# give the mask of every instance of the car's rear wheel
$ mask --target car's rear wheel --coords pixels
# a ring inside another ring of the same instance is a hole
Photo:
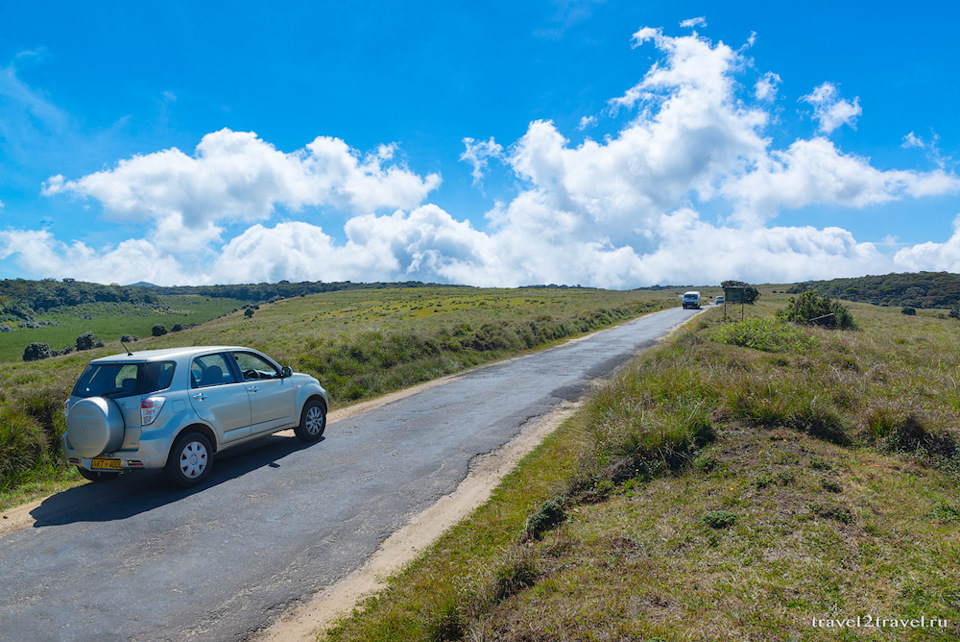
[[[315,399],[311,399],[305,405],[302,412],[300,424],[295,429],[295,433],[298,438],[305,442],[313,442],[317,440],[322,436],[325,429],[326,421],[326,408],[322,401]]]
[[[88,470],[80,466],[77,466],[77,470],[82,477],[90,481],[95,482],[106,481],[118,478],[121,473],[106,471],[94,471]]]
[[[208,476],[212,467],[212,448],[208,438],[201,433],[191,431],[179,436],[170,452],[165,470],[168,477],[174,483],[183,487],[189,487],[199,484]]]

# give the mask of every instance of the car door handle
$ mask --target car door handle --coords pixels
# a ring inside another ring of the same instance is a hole
[[[255,393],[260,389],[256,386],[251,386],[253,387],[248,388],[249,391]]]
[[[207,398],[207,397],[208,396],[203,393],[199,393],[195,395],[194,394],[193,398],[199,400],[203,400]]]

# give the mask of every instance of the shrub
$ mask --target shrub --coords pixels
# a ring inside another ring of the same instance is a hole
[[[32,342],[25,348],[23,356],[23,361],[35,361],[45,359],[51,357],[52,353],[49,345],[44,342]]]
[[[707,526],[716,529],[726,528],[733,525],[737,519],[736,515],[734,513],[724,510],[714,510],[703,515],[702,520]]]
[[[79,351],[90,350],[97,346],[98,340],[92,331],[88,331],[77,337],[76,342],[76,350]]]
[[[171,332],[180,332],[183,328],[183,327],[180,323],[176,323],[171,329]]]
[[[151,332],[153,337],[159,337],[165,335],[167,331],[164,325],[158,323],[153,326]]]
[[[797,297],[790,297],[788,307],[777,311],[776,315],[779,320],[802,324],[809,324],[813,319],[833,314],[836,327],[843,329],[854,329],[856,325],[850,312],[841,303],[832,300],[825,295],[818,295],[814,290],[807,290]]]
[[[120,341],[124,343],[129,343],[134,341],[134,337],[133,336],[128,334],[125,334],[121,336]]]
[[[523,541],[535,540],[539,540],[544,532],[551,529],[564,521],[566,517],[565,511],[561,500],[554,499],[545,501],[541,504],[540,508],[528,518],[522,536]]]
[[[911,316],[915,316],[916,314],[916,310],[914,307],[910,306],[905,306],[901,309],[901,313],[905,315]]]
[[[253,308],[247,308],[244,313],[245,317],[249,318],[253,316],[255,312]]]

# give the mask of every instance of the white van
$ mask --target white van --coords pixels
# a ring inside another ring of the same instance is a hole
[[[689,291],[684,293],[682,299],[682,307],[685,309],[701,309],[701,296],[699,291]]]

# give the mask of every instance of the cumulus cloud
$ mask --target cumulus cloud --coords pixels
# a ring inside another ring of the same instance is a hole
[[[780,85],[782,81],[778,74],[771,72],[767,72],[755,85],[755,96],[757,100],[769,102],[775,99]]]
[[[868,158],[845,152],[824,136],[844,124],[855,125],[860,102],[842,100],[835,86],[826,82],[802,99],[812,105],[820,134],[776,146],[767,131],[781,81],[777,73],[767,73],[749,91],[738,78],[751,64],[739,49],[692,34],[677,38],[645,26],[632,35],[633,47],[654,46],[661,57],[633,86],[608,102],[622,123],[602,140],[585,139],[575,145],[552,120],[536,120],[510,145],[464,137],[460,160],[468,164],[478,187],[494,162],[512,171],[517,183],[486,215],[482,227],[425,200],[441,184],[438,174],[419,175],[396,160],[397,148],[389,144],[363,155],[337,138],[319,137],[296,152],[284,153],[252,133],[223,130],[205,136],[192,156],[172,149],[120,161],[115,167],[76,179],[52,176],[43,189],[48,196],[67,194],[100,201],[106,216],[147,224],[146,238],[99,249],[56,241],[48,232],[0,231],[0,258],[13,257],[32,273],[112,280],[197,283],[293,280],[418,280],[506,286],[551,282],[627,288],[658,283],[707,283],[735,277],[750,281],[783,281],[889,271],[896,266],[947,264],[960,255],[960,231],[947,243],[904,248],[894,258],[840,228],[770,226],[781,211],[819,205],[857,209],[904,199],[960,193],[960,180],[942,166],[931,172],[877,169]],[[330,208],[353,215],[340,232],[307,220],[284,220],[275,213],[278,206],[294,213],[306,207]],[[903,144],[920,146],[920,138],[909,134]],[[581,130],[598,122],[594,117],[581,121]],[[227,237],[237,222],[247,228]]]
[[[775,215],[783,208],[796,209],[815,204],[829,204],[858,208],[884,203],[904,198],[960,192],[960,179],[941,170],[925,173],[910,171],[882,171],[870,166],[868,159],[840,152],[831,141],[820,137],[808,140],[797,140],[785,151],[774,150],[758,161],[755,169],[727,181],[722,191],[735,203],[737,215],[741,221],[756,224]]]
[[[252,222],[270,218],[277,204],[295,211],[307,206],[324,206],[347,212],[362,213],[382,209],[409,208],[420,204],[441,181],[437,173],[421,177],[402,166],[390,163],[395,153],[394,146],[383,145],[374,153],[362,156],[343,141],[332,137],[318,137],[301,150],[285,154],[250,132],[236,132],[225,129],[204,136],[192,157],[175,148],[122,160],[113,168],[70,181],[59,174],[48,179],[43,188],[45,195],[70,194],[99,200],[108,216],[117,220],[156,221],[156,235],[164,237],[164,244],[178,244],[177,236],[165,235],[164,231],[197,234],[211,241],[219,237],[215,222],[229,220]]]
[[[198,282],[196,273],[185,269],[177,259],[156,245],[144,239],[132,239],[123,242],[114,247],[92,248],[79,241],[68,244],[57,240],[48,230],[0,230],[0,260],[16,255],[18,264],[25,273],[57,278],[78,277],[95,282],[108,283],[122,281],[126,283],[141,281],[168,284]]]
[[[851,102],[839,98],[839,91],[832,83],[826,82],[815,88],[812,93],[800,98],[814,107],[814,118],[819,122],[819,130],[828,134],[845,124],[855,129],[856,120],[862,113],[858,96]]]
[[[907,271],[939,271],[960,272],[960,215],[958,215],[953,222],[954,231],[950,238],[943,243],[933,242],[926,242],[902,249],[895,254],[894,260],[900,269]]]

